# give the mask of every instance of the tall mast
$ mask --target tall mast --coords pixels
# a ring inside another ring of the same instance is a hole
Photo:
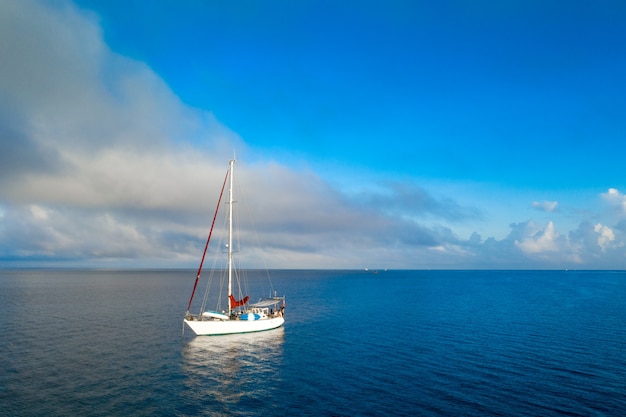
[[[192,303],[199,280],[205,258],[212,234],[219,209],[229,173],[227,170],[223,183],[218,200],[211,227],[206,243],[202,257],[199,267],[194,285],[188,305],[186,314],[188,314]]]
[[[230,297],[232,294],[232,266],[233,250],[232,246],[233,236],[233,195],[233,175],[235,159],[229,161],[230,174],[229,195],[229,221],[228,244],[228,295],[229,317],[231,313],[231,306]]]

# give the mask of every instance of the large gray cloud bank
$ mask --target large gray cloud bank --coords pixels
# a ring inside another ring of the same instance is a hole
[[[43,3],[28,1],[0,2],[0,235],[0,266],[196,266],[228,160],[235,148],[241,157],[242,184],[255,210],[255,233],[268,249],[264,262],[278,268],[359,268],[364,266],[398,268],[497,268],[624,267],[625,196],[613,188],[600,197],[617,212],[615,225],[587,222],[567,235],[560,234],[552,222],[541,225],[531,220],[512,224],[509,236],[501,240],[473,235],[465,240],[456,235],[450,225],[483,221],[481,209],[459,205],[452,196],[438,196],[411,182],[381,181],[357,193],[342,192],[306,166],[297,169],[256,156],[235,133],[219,123],[210,112],[187,107],[146,64],[118,55],[107,47],[96,17],[65,2]],[[250,239],[253,229],[244,221],[243,240]]]

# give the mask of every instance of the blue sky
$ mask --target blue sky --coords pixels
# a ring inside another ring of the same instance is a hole
[[[207,229],[204,212],[212,210],[215,193],[229,158],[236,149],[244,178],[249,173],[252,202],[265,209],[259,217],[263,239],[269,241],[269,266],[291,268],[519,268],[622,269],[626,267],[626,185],[622,170],[626,146],[626,5],[622,2],[476,1],[427,2],[213,1],[28,1],[0,5],[0,74],[0,266],[195,266]]]

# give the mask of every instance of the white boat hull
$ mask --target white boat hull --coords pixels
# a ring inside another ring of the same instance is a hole
[[[277,328],[283,325],[284,321],[284,317],[274,317],[260,320],[203,320],[191,320],[185,319],[184,322],[197,336],[208,336],[256,332],[269,330]]]

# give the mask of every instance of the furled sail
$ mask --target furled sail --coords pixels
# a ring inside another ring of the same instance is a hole
[[[231,309],[236,307],[245,305],[248,301],[250,297],[248,296],[246,296],[242,299],[238,301],[235,298],[232,294],[229,297],[230,303],[230,307]]]

